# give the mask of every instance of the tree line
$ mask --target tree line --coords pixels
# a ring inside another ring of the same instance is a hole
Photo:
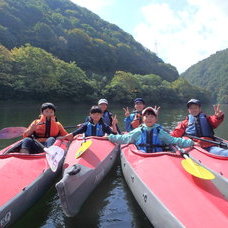
[[[74,62],[68,63],[55,57],[51,54],[40,48],[34,47],[29,44],[10,50],[0,44],[0,99],[38,99],[42,98],[54,100],[67,100],[77,102],[94,102],[102,96],[114,103],[130,103],[137,96],[142,97],[149,103],[181,103],[193,97],[200,98],[204,103],[209,102],[210,98],[209,93],[195,86],[192,86],[188,81],[183,78],[179,78],[172,82],[162,79],[159,75],[151,74],[142,75],[123,71],[116,71],[113,77],[93,73],[88,75]]]

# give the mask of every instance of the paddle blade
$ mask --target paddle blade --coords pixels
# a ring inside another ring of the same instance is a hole
[[[61,148],[57,146],[54,145],[48,148],[44,148],[44,150],[46,153],[46,158],[49,165],[49,166],[53,172],[56,172],[57,168],[58,170],[59,163],[62,159],[64,155],[64,150]]]
[[[78,158],[79,157],[91,146],[92,142],[93,141],[89,140],[87,141],[82,143],[81,147],[76,151],[76,153],[75,157]]]
[[[23,136],[21,135],[25,132],[26,128],[24,127],[7,127],[9,128],[4,128],[0,130],[0,139],[7,139],[16,138],[20,136]]]
[[[185,158],[181,163],[183,168],[189,173],[194,176],[202,179],[211,180],[215,178],[214,174],[209,171],[203,167],[196,163],[190,158]]]

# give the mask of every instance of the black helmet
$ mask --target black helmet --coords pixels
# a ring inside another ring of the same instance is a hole
[[[190,99],[187,103],[187,107],[188,109],[191,104],[195,104],[201,106],[201,104],[199,100],[195,99]]]
[[[48,108],[54,110],[55,113],[56,109],[56,108],[54,104],[52,103],[43,103],[41,106],[41,112],[44,112],[42,111]]]

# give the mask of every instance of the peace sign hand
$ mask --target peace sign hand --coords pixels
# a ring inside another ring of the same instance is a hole
[[[156,104],[153,108],[155,111],[157,115],[158,115],[160,108],[160,106],[156,106]]]
[[[118,124],[118,121],[116,115],[112,118],[112,125],[114,125]]]
[[[127,106],[127,108],[123,108],[123,109],[125,113],[125,117],[126,117],[130,116],[130,112],[128,108]]]
[[[220,104],[216,105],[213,105],[214,110],[215,114],[215,115],[217,118],[221,118],[224,114],[224,113],[220,108]]]

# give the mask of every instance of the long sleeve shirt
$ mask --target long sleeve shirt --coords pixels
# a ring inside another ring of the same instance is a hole
[[[171,136],[177,137],[181,137],[185,135],[185,132],[188,126],[188,117],[186,117],[186,119],[180,122],[175,129],[171,132]],[[207,116],[207,119],[209,123],[213,129],[217,128],[222,122],[224,118],[224,115],[220,118],[214,115],[210,115],[212,116]],[[208,147],[213,145],[215,144],[213,144],[199,140],[193,140],[197,142],[202,146],[200,147]]]
[[[140,138],[142,135],[141,127],[142,129],[142,126],[145,130],[150,131],[154,128],[158,127],[160,125],[156,124],[155,124],[151,127],[147,127],[144,123],[143,125],[126,134],[122,135],[116,135],[110,134],[108,137],[108,139],[112,142],[122,144],[126,144],[131,143],[135,144]],[[173,137],[167,133],[167,132],[162,129],[160,129],[158,136],[160,140],[167,144],[175,144],[181,147],[189,147],[194,145],[194,142],[190,139],[186,139]]]

